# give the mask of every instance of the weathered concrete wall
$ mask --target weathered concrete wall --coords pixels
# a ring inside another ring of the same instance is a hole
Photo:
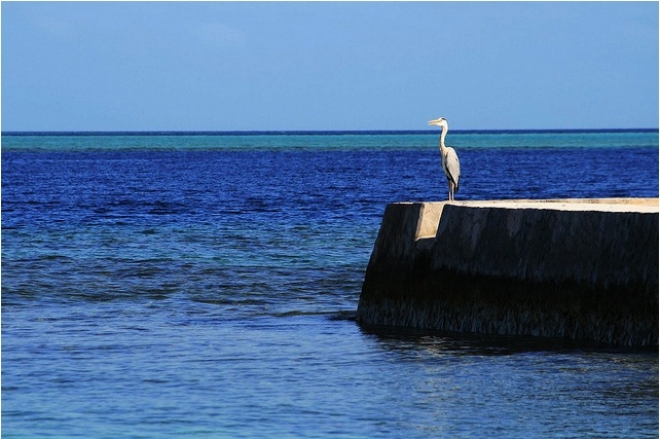
[[[571,199],[561,200],[472,201],[445,203],[398,203],[387,206],[366,274],[357,314],[360,323],[404,326],[458,332],[558,337],[628,346],[658,346],[658,199]]]

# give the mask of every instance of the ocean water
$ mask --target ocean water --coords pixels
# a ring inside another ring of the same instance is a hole
[[[658,352],[569,345],[559,340],[507,339],[364,327],[352,321],[367,264],[386,204],[394,201],[445,200],[446,183],[440,167],[437,132],[279,133],[42,133],[2,134],[2,436],[9,438],[291,438],[658,437]],[[658,131],[450,132],[446,142],[457,149],[462,164],[462,183],[456,199],[597,197],[658,197]]]

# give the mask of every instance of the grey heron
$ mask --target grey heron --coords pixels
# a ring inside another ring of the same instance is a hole
[[[444,140],[448,130],[448,125],[447,120],[443,117],[427,122],[430,125],[440,126],[442,130],[440,138],[440,148],[443,170],[448,182],[448,197],[449,201],[454,201],[454,193],[459,190],[460,172],[460,162],[457,154],[453,148],[445,146]]]

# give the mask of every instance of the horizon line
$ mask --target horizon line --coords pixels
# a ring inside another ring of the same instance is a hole
[[[160,135],[165,136],[188,135],[304,135],[333,135],[399,134],[436,134],[440,131],[435,129],[413,130],[402,129],[398,130],[370,130],[365,130],[46,130],[42,131],[34,130],[9,130],[0,132],[0,136],[93,136],[116,135],[135,136]],[[475,129],[451,130],[456,134],[513,134],[550,133],[595,133],[640,132],[660,132],[660,128],[558,128],[554,129]]]

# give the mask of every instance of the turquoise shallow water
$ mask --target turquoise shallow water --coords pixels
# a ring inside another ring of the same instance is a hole
[[[172,132],[154,133],[18,133],[3,138],[3,150],[90,150],[164,149],[187,150],[203,149],[242,150],[339,150],[427,150],[438,141],[438,133],[433,131],[388,132],[250,132],[216,133],[211,132],[183,133]],[[552,131],[451,131],[447,139],[449,144],[458,148],[553,148],[562,147],[591,148],[652,147],[658,145],[658,130],[625,130],[591,131],[556,130]]]
[[[30,135],[2,136],[2,434],[7,437],[353,437],[658,437],[658,353],[572,346],[556,341],[498,339],[359,327],[350,319],[357,306],[362,279],[385,206],[391,201],[444,199],[446,187],[440,172],[436,133],[190,134],[169,135]],[[647,132],[451,133],[446,138],[460,153],[464,180],[456,199],[658,196],[658,133]]]

